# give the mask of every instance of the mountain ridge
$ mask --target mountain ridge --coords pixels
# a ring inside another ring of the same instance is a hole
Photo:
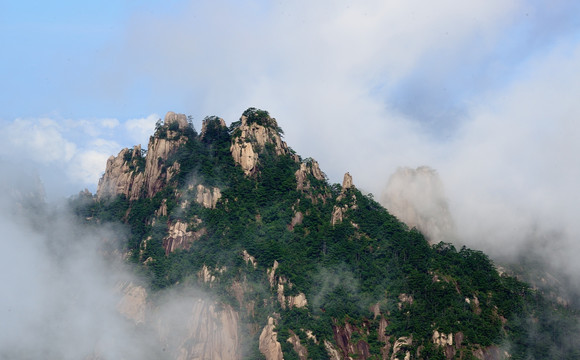
[[[498,274],[493,264],[485,254],[464,247],[458,251],[451,243],[440,242],[431,246],[417,230],[409,229],[370,197],[361,193],[353,184],[352,177],[346,172],[342,185],[330,184],[315,160],[298,156],[282,139],[283,132],[266,111],[249,107],[238,121],[227,127],[222,118],[208,117],[202,122],[202,132],[199,136],[183,114],[168,113],[163,123],[159,122],[145,154],[138,146],[110,158],[93,203],[82,211],[90,221],[123,221],[131,230],[125,256],[146,274],[153,292],[174,286],[200,286],[218,297],[216,305],[230,307],[239,317],[240,338],[250,349],[235,348],[236,358],[360,358],[423,358],[427,359],[478,358],[524,358],[532,351],[544,351],[541,344],[531,345],[523,339],[528,331],[519,318],[539,310],[529,304],[538,294],[517,280]],[[190,357],[220,358],[210,348],[209,353],[178,345]],[[207,316],[218,318],[217,312]]]

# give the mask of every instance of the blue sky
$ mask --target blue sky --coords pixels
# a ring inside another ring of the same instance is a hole
[[[3,55],[0,59],[0,157],[29,164],[40,173],[50,196],[68,196],[86,187],[94,192],[108,156],[137,143],[145,146],[156,120],[170,110],[192,115],[198,129],[204,116],[217,114],[231,124],[249,106],[267,109],[285,131],[287,143],[303,156],[316,158],[332,182],[340,182],[345,171],[352,173],[356,185],[378,196],[396,167],[430,165],[438,170],[447,189],[452,209],[466,236],[475,237],[482,232],[508,243],[519,231],[542,218],[548,228],[559,228],[577,236],[580,195],[576,189],[580,171],[580,118],[580,3],[572,0],[534,1],[372,1],[151,1],[113,1],[1,1],[0,6],[0,41]]]

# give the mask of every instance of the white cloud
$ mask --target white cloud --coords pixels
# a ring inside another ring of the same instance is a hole
[[[461,136],[450,148],[452,155],[446,162],[441,162],[442,170],[446,173],[451,195],[458,209],[456,216],[461,218],[469,238],[496,244],[502,242],[516,248],[526,242],[526,229],[543,225],[548,230],[559,229],[574,230],[576,237],[580,236],[580,229],[576,224],[580,201],[580,193],[575,190],[577,180],[580,176],[580,163],[576,157],[580,152],[580,129],[577,125],[580,114],[580,108],[574,94],[580,93],[580,76],[576,70],[580,57],[580,44],[572,48],[566,46],[560,47],[531,63],[519,82],[501,92],[489,96],[474,111],[473,119],[464,126]]]
[[[76,151],[76,145],[63,137],[59,126],[55,121],[46,118],[42,118],[37,120],[17,119],[11,123],[5,125],[4,130],[0,136],[3,145],[0,149],[0,153],[9,158],[14,157],[24,157],[40,163],[65,162],[70,160],[74,155]]]
[[[68,170],[67,172],[72,181],[79,184],[89,184],[93,185],[97,183],[99,179],[104,172],[107,160],[112,155],[110,152],[106,152],[93,150],[85,150],[76,155],[68,165]]]
[[[140,144],[144,148],[147,146],[149,137],[153,134],[155,127],[156,122],[160,119],[160,116],[156,114],[152,114],[144,118],[130,119],[123,123],[128,136],[127,135],[128,139],[135,142],[135,145]]]
[[[101,119],[100,121],[100,125],[105,128],[112,129],[117,128],[115,127],[119,126],[119,122],[117,119],[111,118],[109,119]]]
[[[32,163],[34,167],[38,168],[50,195],[67,196],[85,187],[89,187],[94,191],[98,180],[105,168],[107,158],[111,155],[118,153],[121,147],[116,140],[111,138],[112,134],[105,131],[108,127],[114,127],[115,122],[108,119],[90,121],[56,120],[49,118],[38,118],[36,119],[17,119],[11,122],[7,121],[2,122],[3,130],[0,134],[0,156],[13,162],[19,162]],[[93,134],[101,134],[105,137],[94,138]]]
[[[119,151],[121,149],[121,145],[115,141],[101,138],[97,138],[92,140],[87,143],[87,147],[89,148],[98,150],[112,155]]]

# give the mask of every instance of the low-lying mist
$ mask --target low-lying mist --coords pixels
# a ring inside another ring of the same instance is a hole
[[[1,241],[4,257],[0,264],[0,280],[4,287],[0,299],[0,359],[154,359],[177,358],[177,353],[203,352],[200,346],[211,346],[223,352],[238,352],[237,318],[228,309],[216,308],[214,301],[200,289],[189,288],[158,293],[152,300],[144,283],[123,260],[122,251],[127,232],[123,225],[105,224],[97,226],[82,225],[67,209],[64,201],[58,204],[50,204],[45,201],[41,182],[33,171],[22,171],[12,164],[2,162],[3,171],[0,177],[3,193],[0,197],[0,215]]]

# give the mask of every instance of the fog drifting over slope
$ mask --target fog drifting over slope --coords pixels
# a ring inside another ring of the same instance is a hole
[[[82,226],[79,219],[70,214],[65,204],[45,203],[42,185],[34,169],[23,170],[11,162],[1,161],[0,186],[3,190],[0,196],[0,245],[5,253],[0,265],[0,279],[3,291],[0,300],[0,359],[38,359],[45,358],[69,360],[120,359],[128,360],[145,359],[175,359],[179,353],[185,356],[202,356],[207,349],[220,352],[227,341],[227,350],[239,349],[236,318],[227,329],[216,318],[215,314],[220,314],[211,298],[201,290],[189,287],[180,291],[170,290],[157,293],[156,300],[132,304],[134,293],[124,298],[125,291],[143,283],[120,256],[127,229],[118,224],[101,224],[97,226]]]
[[[0,200],[0,227],[2,231],[1,244],[6,254],[0,264],[0,275],[3,286],[3,295],[0,299],[0,310],[2,317],[0,324],[0,357],[16,359],[37,358],[84,359],[98,351],[106,358],[137,358],[146,355],[148,349],[136,345],[135,328],[115,310],[121,294],[115,289],[118,283],[129,280],[129,274],[120,262],[105,259],[102,252],[114,250],[104,245],[114,245],[113,240],[118,238],[112,228],[103,227],[89,231],[80,228],[66,212],[44,202],[40,181],[33,171],[23,172],[11,163],[1,162],[2,170],[0,180],[3,190]]]

